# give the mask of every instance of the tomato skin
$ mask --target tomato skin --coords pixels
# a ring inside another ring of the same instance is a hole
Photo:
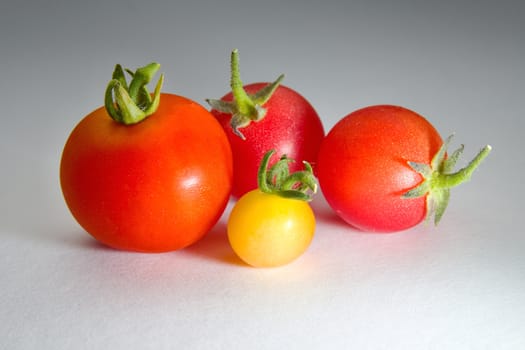
[[[227,229],[229,241],[234,252],[246,263],[255,267],[274,267],[288,264],[304,253],[310,244],[314,235],[315,227],[315,218],[312,210],[307,202],[299,200],[284,198],[274,194],[268,194],[256,189],[247,193],[238,200],[234,206],[228,220]]]
[[[234,197],[239,198],[247,192],[257,188],[257,171],[261,160],[266,152],[271,149],[275,149],[277,154],[285,154],[292,159],[305,160],[311,163],[315,171],[315,163],[320,145],[325,135],[322,123],[317,113],[313,107],[305,98],[295,91],[280,84],[271,97],[263,106],[267,111],[263,119],[257,122],[253,122],[240,130],[244,135],[246,139],[244,140],[234,133],[230,123],[232,115],[220,112],[212,109],[211,113],[217,118],[222,125],[232,146],[234,169],[234,183],[232,193]],[[244,86],[245,92],[252,94],[264,87],[269,83],[254,83]],[[302,166],[301,162],[296,162],[290,165],[290,172],[298,171]],[[225,101],[232,101],[233,97],[231,92],[220,98]],[[276,161],[278,157],[274,157],[271,163]]]
[[[126,126],[112,120],[104,108],[99,108],[88,115],[74,128],[64,147],[60,167],[60,181],[65,200],[71,212],[80,225],[97,240],[116,249],[145,252],[161,252],[179,249],[194,243],[206,234],[218,220],[226,207],[230,195],[232,183],[232,158],[229,143],[220,125],[205,108],[186,98],[170,94],[161,94],[161,104],[156,112],[138,124]]]
[[[351,113],[340,120],[330,131],[323,142],[318,159],[318,178],[320,187],[328,203],[341,218],[351,225],[364,231],[385,232],[393,232],[407,229],[421,222],[427,215],[426,197],[406,199],[401,197],[404,193],[420,184],[423,178],[406,163],[409,161],[430,164],[432,158],[438,151],[443,142],[437,131],[425,118],[414,112],[403,107],[387,105],[379,105],[366,107]]]

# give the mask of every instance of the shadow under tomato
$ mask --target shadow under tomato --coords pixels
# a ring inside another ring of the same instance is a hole
[[[55,242],[72,247],[77,248],[93,250],[102,251],[127,252],[126,251],[113,248],[102,243],[97,240],[85,231],[79,228],[66,233],[56,234],[54,238]]]
[[[318,195],[311,203],[312,211],[313,209],[317,221],[331,226],[335,226],[343,229],[347,229],[354,232],[362,232],[347,223],[335,213],[335,212],[328,204],[322,195]]]
[[[217,225],[201,239],[195,243],[187,247],[177,250],[150,254],[188,254],[205,260],[209,260],[235,265],[244,265],[242,261],[235,255],[229,244],[226,232],[226,225],[220,221]],[[109,247],[99,242],[93,238],[86,232],[75,232],[75,237],[71,236],[66,243],[90,249],[94,249],[103,251],[128,252]]]
[[[228,264],[237,265],[245,265],[236,255],[231,248],[229,244],[226,232],[226,224],[220,221],[201,239],[195,243],[187,247],[178,250],[156,253],[145,253],[148,254],[178,254],[182,255],[186,254],[194,256],[202,259],[216,261]],[[95,239],[85,231],[79,227],[70,229],[58,228],[54,229],[50,227],[34,236],[32,240],[36,238],[40,240],[42,244],[48,244],[59,245],[71,248],[86,250],[92,250],[121,253],[130,253],[130,251],[116,249],[103,244]]]
[[[203,259],[233,265],[244,266],[245,264],[236,256],[229,243],[226,230],[226,224],[223,222],[219,222],[200,240],[187,248],[183,249],[184,253],[190,254]]]
[[[100,243],[85,231],[79,227],[70,227],[47,225],[42,225],[37,229],[24,229],[17,232],[17,238],[25,238],[43,247],[46,246],[59,246],[71,248],[106,250],[112,249]]]

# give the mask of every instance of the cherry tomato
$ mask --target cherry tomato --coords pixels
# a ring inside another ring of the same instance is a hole
[[[254,83],[243,86],[239,78],[237,50],[233,50],[232,55],[232,91],[224,96],[219,100],[207,100],[212,107],[212,113],[219,121],[225,130],[232,147],[234,167],[234,183],[232,193],[237,198],[249,191],[257,188],[256,176],[259,165],[266,151],[270,149],[275,149],[277,154],[285,154],[293,159],[305,160],[313,164],[314,168],[320,145],[325,135],[322,123],[317,113],[310,103],[301,95],[297,91],[279,84],[284,76],[280,76],[274,83]],[[291,171],[300,170],[300,163],[291,164]]]
[[[304,253],[311,243],[315,229],[315,217],[307,201],[311,199],[311,195],[304,193],[309,190],[315,191],[316,187],[310,165],[306,164],[307,170],[289,175],[287,174],[289,159],[283,156],[276,164],[277,172],[281,172],[286,165],[285,176],[277,176],[275,165],[266,176],[265,171],[273,151],[269,151],[263,158],[260,170],[259,183],[260,187],[245,194],[235,204],[230,214],[227,225],[228,238],[234,252],[246,263],[255,267],[274,267],[290,263]]]
[[[314,215],[308,203],[299,200],[289,199],[274,195],[263,193],[259,189],[255,189],[241,197],[232,210],[227,226],[229,241],[233,249],[240,258],[250,265],[257,267],[268,267],[284,265],[294,260],[308,248],[313,237],[315,228],[315,220]]]
[[[157,88],[157,95],[160,102],[156,111],[141,121],[129,125],[113,120],[106,107],[98,108],[81,120],[71,133],[64,147],[60,167],[60,181],[65,200],[71,212],[80,225],[97,240],[113,248],[144,252],[159,252],[180,249],[197,241],[211,229],[221,216],[229,199],[232,183],[232,159],[230,146],[222,128],[213,116],[202,106],[186,98],[170,94],[159,93]],[[115,94],[123,92],[120,85]],[[120,108],[123,112],[127,108],[121,104]]]
[[[328,134],[322,144],[318,159],[318,176],[321,189],[328,203],[340,217],[353,226],[366,231],[389,232],[407,229],[417,224],[427,217],[434,215],[436,224],[441,218],[449,200],[449,189],[469,179],[471,174],[490,150],[490,146],[486,146],[467,167],[455,173],[451,171],[464,148],[459,148],[449,157],[445,156],[450,137],[445,144],[435,128],[422,116],[406,108],[388,105],[379,105],[364,108],[351,113],[339,121]]]

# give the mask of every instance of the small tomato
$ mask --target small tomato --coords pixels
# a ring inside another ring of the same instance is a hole
[[[463,150],[462,146],[448,157],[446,153],[450,138],[444,143],[436,130],[425,118],[414,112],[403,107],[387,105],[379,105],[364,108],[351,113],[335,124],[324,140],[319,153],[317,168],[320,187],[328,203],[340,217],[353,226],[366,231],[389,232],[403,230],[418,224],[426,217],[434,216],[435,224],[439,222],[447,206],[451,188],[469,179],[474,170],[490,151],[490,146],[486,146],[466,167],[456,172],[452,171]]]
[[[306,170],[288,174],[288,164],[291,160],[284,156],[267,171],[268,163],[274,151],[269,151],[263,158],[259,172],[259,188],[251,191],[242,196],[234,206],[230,214],[227,225],[227,230],[229,241],[233,250],[244,262],[255,267],[274,267],[290,263],[304,253],[309,246],[314,235],[315,227],[315,218],[312,210],[307,202],[313,193],[317,189],[311,166],[305,161]]]

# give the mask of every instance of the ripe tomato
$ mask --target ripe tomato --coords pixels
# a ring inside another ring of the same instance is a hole
[[[251,191],[242,196],[235,204],[230,214],[227,225],[228,238],[234,252],[246,263],[255,267],[274,267],[289,263],[303,254],[310,244],[315,230],[315,218],[312,210],[307,202],[311,199],[311,195],[305,192],[317,190],[310,165],[305,162],[306,170],[288,175],[288,168],[289,158],[283,156],[267,173],[266,169],[273,150],[264,155],[259,172],[259,188]]]
[[[239,199],[232,210],[227,224],[228,238],[233,250],[243,261],[255,267],[271,267],[284,265],[296,259],[308,248],[313,237],[315,229],[315,220],[314,215],[308,203],[299,200],[286,198],[275,195],[263,193],[259,188],[247,193]]]
[[[302,96],[298,92],[279,84],[283,77],[279,77],[274,83],[254,83],[243,86],[239,78],[237,50],[233,50],[232,55],[232,92],[225,95],[219,100],[207,100],[212,107],[211,112],[219,121],[226,132],[232,148],[234,168],[234,182],[232,193],[237,198],[249,191],[257,188],[256,176],[259,165],[266,151],[274,148],[278,154],[285,154],[294,159],[306,160],[314,165],[320,146],[325,134],[321,120],[312,105]],[[300,163],[290,165],[293,172],[300,169]]]
[[[367,107],[351,113],[338,122],[328,134],[322,144],[318,159],[318,175],[320,187],[328,203],[340,217],[353,226],[366,231],[389,232],[403,230],[418,224],[426,217],[435,213],[435,223],[439,221],[448,203],[449,189],[469,179],[473,171],[490,150],[490,146],[485,147],[468,166],[455,173],[451,171],[463,149],[462,147],[447,158],[446,151],[450,138],[444,144],[436,129],[423,117],[412,111],[398,106],[380,105]]]
[[[104,107],[97,109],[82,119],[69,136],[63,151],[60,167],[60,181],[65,200],[71,212],[80,225],[95,238],[106,245],[119,249],[146,252],[158,252],[174,250],[190,245],[205,235],[218,220],[223,212],[229,199],[232,183],[232,159],[230,146],[221,126],[205,108],[184,97],[161,93],[158,109],[147,118],[135,124],[125,125],[112,119]]]

